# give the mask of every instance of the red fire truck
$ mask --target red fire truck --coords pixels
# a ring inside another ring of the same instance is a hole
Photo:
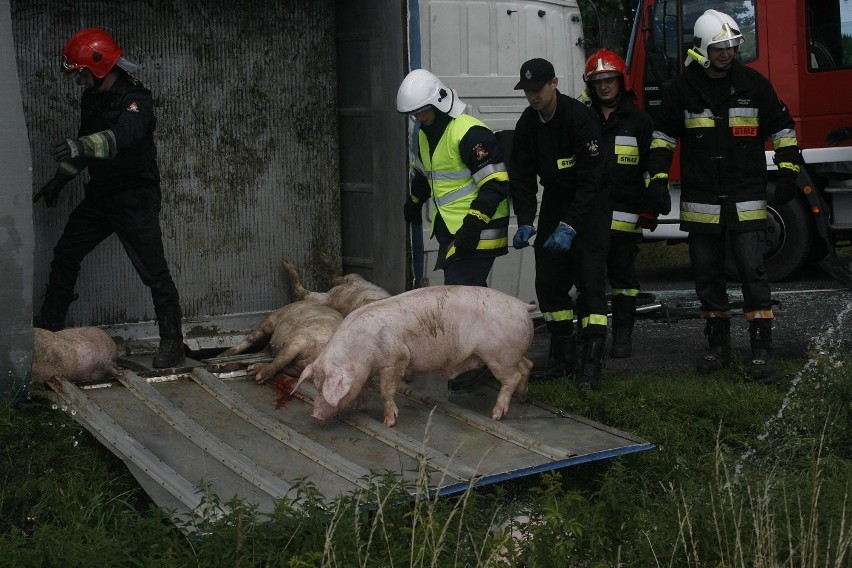
[[[653,116],[659,111],[663,85],[683,71],[686,50],[692,46],[694,22],[704,11],[711,8],[728,14],[738,22],[745,41],[738,50],[742,61],[768,77],[796,120],[798,139],[807,167],[799,179],[800,199],[769,210],[766,259],[771,280],[782,280],[807,265],[835,253],[836,247],[850,244],[852,236],[852,149],[847,141],[839,147],[826,144],[827,132],[838,127],[852,127],[852,0],[640,0],[626,58],[634,87],[643,107]],[[671,174],[673,210],[654,233],[646,232],[646,238],[680,242],[687,236],[677,228],[680,193],[677,172]],[[767,150],[767,166],[773,176],[772,150]]]

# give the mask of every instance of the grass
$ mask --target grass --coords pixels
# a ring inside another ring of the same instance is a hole
[[[120,462],[66,414],[37,391],[28,403],[0,405],[0,565],[19,566],[443,566],[611,566],[852,567],[852,358],[830,334],[814,347],[809,360],[779,364],[779,386],[754,385],[736,368],[714,376],[632,373],[610,374],[601,392],[583,392],[570,383],[532,384],[532,395],[553,405],[636,434],[658,445],[657,450],[565,470],[505,485],[470,490],[460,496],[429,499],[423,482],[405,488],[392,476],[373,480],[370,490],[325,501],[305,479],[297,496],[266,518],[242,502],[223,503],[208,495],[203,508],[223,514],[186,520],[198,530],[193,537],[177,529],[166,512],[157,509]],[[418,490],[423,498],[411,502],[405,496]]]
[[[689,265],[689,256],[688,247],[685,242],[674,244],[669,244],[664,241],[654,241],[640,243],[640,249],[637,258],[637,267],[644,267]]]

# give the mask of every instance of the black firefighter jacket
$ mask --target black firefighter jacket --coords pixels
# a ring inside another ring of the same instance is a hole
[[[798,151],[794,121],[769,82],[763,75],[735,60],[727,77],[711,80],[699,65],[689,65],[681,76],[665,86],[661,111],[656,126],[649,162],[649,174],[668,173],[677,140],[681,143],[680,161],[682,182],[681,205],[681,230],[717,234],[725,225],[728,230],[740,231],[763,230],[766,224],[767,173],[765,154],[765,140],[770,138],[778,160],[793,160]]]
[[[646,190],[645,175],[648,169],[649,154],[653,131],[653,121],[647,113],[635,105],[635,94],[631,91],[626,91],[621,97],[617,106],[606,121],[599,115],[602,125],[601,149],[606,161],[606,165],[602,183],[609,196],[611,206],[613,213],[611,228],[616,231],[635,233],[642,233],[641,228],[636,228],[643,195]],[[581,100],[595,110],[597,103],[593,91],[589,90],[581,95]]]
[[[77,159],[74,164],[78,169],[88,166],[90,180],[86,188],[95,193],[120,191],[159,184],[160,180],[156,159],[156,149],[153,136],[157,120],[154,113],[152,93],[136,79],[122,72],[109,90],[103,93],[85,90],[81,102],[81,121],[78,137],[111,130],[115,146],[110,148],[110,157],[106,159]]]
[[[541,179],[543,189],[536,246],[542,244],[562,220],[581,234],[591,218],[598,218],[603,211],[609,217],[609,202],[605,191],[601,185],[604,161],[600,145],[600,121],[597,115],[581,102],[558,92],[557,109],[549,122],[543,123],[537,110],[527,107],[517,123],[512,142],[512,152],[509,166],[510,190],[518,225],[533,225],[536,212],[538,183],[537,176]]]

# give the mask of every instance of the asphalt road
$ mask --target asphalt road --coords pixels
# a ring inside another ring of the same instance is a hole
[[[613,373],[662,369],[691,369],[707,351],[707,342],[703,334],[704,322],[698,318],[698,303],[688,265],[640,269],[643,295],[640,299],[640,312],[643,308],[649,312],[638,317],[634,331],[632,357],[624,359],[612,359],[607,355],[604,362],[605,372]],[[777,359],[805,359],[809,350],[819,346],[821,340],[829,338],[840,343],[842,349],[852,350],[852,290],[843,287],[816,266],[790,281],[772,284],[773,299],[778,302],[774,309],[776,318],[773,328],[774,353]],[[748,325],[740,310],[735,309],[732,325],[732,341],[735,359],[745,366],[750,358]],[[543,327],[539,325],[529,356],[538,367],[547,361],[549,335]],[[733,302],[741,300],[739,285],[731,282],[727,288]]]

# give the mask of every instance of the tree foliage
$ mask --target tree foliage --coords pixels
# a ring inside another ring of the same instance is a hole
[[[634,0],[579,0],[579,4],[583,23],[585,39],[584,43],[587,55],[601,47],[609,49],[623,56],[625,55],[638,2]]]

